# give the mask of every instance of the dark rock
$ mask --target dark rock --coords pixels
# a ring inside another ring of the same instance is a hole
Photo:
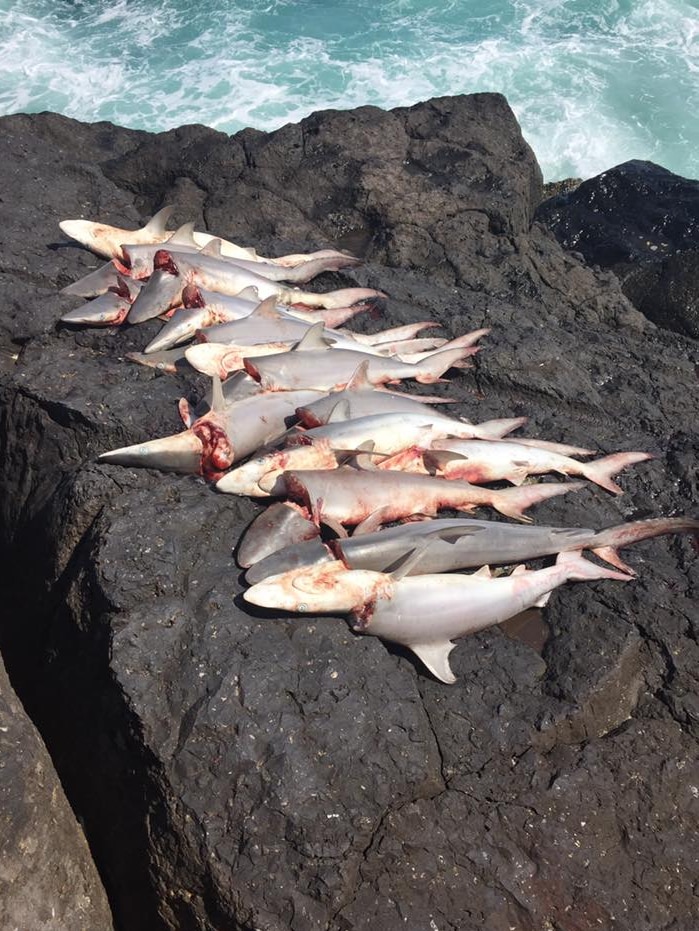
[[[543,186],[542,198],[544,202],[551,198],[572,192],[582,183],[583,179],[579,178],[568,178],[560,180],[546,183]]]
[[[611,269],[621,281],[624,292],[637,309],[658,325],[699,339],[699,181],[682,178],[652,163],[634,160],[625,163],[584,182],[571,191],[558,193],[539,207],[537,218],[551,229],[564,247],[582,254],[589,263]]]
[[[0,658],[0,863],[0,926],[5,929],[31,929],[35,931],[109,931],[113,927],[107,899],[82,831],[68,803],[51,760],[39,735],[24,711],[8,680],[4,665]]]
[[[99,262],[60,239],[57,221],[82,215],[136,227],[166,202],[184,198],[176,222],[196,219],[218,234],[270,253],[339,244],[361,246],[367,266],[319,279],[321,290],[352,283],[383,288],[390,294],[386,321],[356,320],[363,329],[432,317],[451,335],[486,325],[494,329],[475,366],[448,386],[457,412],[477,419],[528,413],[531,433],[610,451],[648,448],[659,456],[620,477],[627,494],[616,499],[593,487],[537,508],[538,522],[590,526],[687,511],[695,484],[698,393],[694,343],[651,325],[625,298],[614,275],[587,267],[530,218],[541,198],[541,173],[503,97],[480,95],[430,101],[412,108],[319,113],[270,135],[249,130],[231,138],[199,126],[154,136],[43,115],[2,119],[0,178],[14,198],[0,203],[5,296],[16,312],[0,321],[5,361],[0,389],[1,559],[6,605],[0,641],[18,689],[44,736],[75,808],[81,812],[121,930],[258,928],[273,931],[375,927],[586,929],[612,923],[621,930],[693,926],[691,768],[696,731],[697,565],[687,540],[650,541],[625,555],[640,575],[634,583],[569,586],[555,595],[543,614],[552,632],[543,654],[495,629],[464,641],[454,650],[455,687],[432,681],[413,658],[372,638],[356,637],[341,618],[281,618],[245,610],[231,549],[258,506],[213,493],[201,480],[94,464],[97,452],[179,430],[176,400],[202,393],[201,379],[174,378],[124,362],[125,352],[141,348],[158,325],[77,333],[54,325],[62,309],[76,305],[55,292]]]

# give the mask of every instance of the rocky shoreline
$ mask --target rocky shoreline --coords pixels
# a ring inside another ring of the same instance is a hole
[[[119,931],[234,929],[347,931],[364,927],[460,929],[690,929],[696,924],[694,839],[697,827],[697,649],[699,566],[690,540],[665,538],[624,553],[640,577],[630,585],[571,585],[553,597],[543,616],[551,633],[540,651],[496,628],[461,642],[451,658],[460,683],[450,689],[431,679],[404,653],[353,633],[338,618],[276,619],[243,608],[232,548],[258,507],[216,494],[200,480],[96,464],[97,453],[178,430],[177,399],[204,394],[205,378],[163,375],[125,362],[159,326],[79,331],[55,325],[76,302],[57,293],[100,262],[61,236],[57,221],[82,216],[135,228],[167,202],[177,205],[177,217],[269,254],[338,245],[360,254],[367,264],[356,272],[325,274],[319,287],[373,286],[390,294],[384,325],[439,318],[449,336],[484,325],[494,328],[474,370],[453,381],[459,413],[475,418],[529,415],[532,433],[610,451],[647,448],[658,458],[624,474],[622,498],[589,488],[537,508],[536,522],[601,527],[629,519],[692,513],[699,496],[695,263],[699,248],[696,184],[631,162],[542,204],[542,174],[503,97],[476,95],[432,100],[411,108],[321,112],[269,135],[250,129],[231,137],[197,125],[154,135],[47,114],[1,118],[0,276],[6,307],[0,322],[1,540],[4,602],[0,646],[13,686],[43,739],[92,850]],[[28,919],[21,868],[0,879],[0,925],[66,929],[111,927],[99,881],[86,865],[77,819],[71,841],[61,841],[76,897],[94,910]],[[15,769],[5,767],[0,782],[7,860],[26,865],[20,800],[5,789]],[[609,249],[611,219],[631,238],[644,236],[645,250]],[[66,878],[43,901],[70,899]],[[592,203],[594,225],[573,212]],[[681,233],[668,220],[684,210]],[[43,801],[32,810],[52,818]]]

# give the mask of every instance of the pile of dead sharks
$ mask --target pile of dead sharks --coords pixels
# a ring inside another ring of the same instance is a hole
[[[61,222],[61,231],[108,260],[106,265],[63,290],[91,300],[60,318],[66,325],[134,325],[158,316],[166,321],[159,335],[130,359],[169,372],[188,366],[212,376],[212,393],[194,411],[182,400],[179,409],[186,428],[182,433],[101,454],[102,462],[203,475],[221,492],[277,500],[254,520],[236,551],[239,564],[247,570],[245,600],[254,605],[291,612],[350,615],[354,630],[404,645],[443,683],[456,681],[448,660],[456,638],[504,621],[530,607],[544,605],[554,589],[566,582],[605,579],[630,581],[635,573],[619,558],[619,548],[660,534],[699,532],[699,521],[687,518],[639,520],[602,530],[532,526],[524,523],[436,517],[444,508],[464,512],[487,506],[516,521],[530,521],[525,512],[538,502],[579,489],[583,482],[524,483],[529,477],[551,473],[584,478],[617,495],[623,492],[612,478],[624,468],[652,457],[644,452],[619,452],[590,462],[593,450],[509,434],[524,425],[526,417],[472,423],[437,410],[440,399],[388,389],[406,378],[432,385],[451,369],[466,368],[488,330],[478,330],[448,341],[423,334],[436,324],[425,320],[367,335],[342,327],[356,314],[382,305],[387,295],[364,287],[318,293],[299,289],[321,272],[355,268],[361,260],[336,250],[269,258],[188,225],[171,232],[165,228],[173,209],[168,207],[135,232],[81,219]],[[529,570],[526,561],[556,555],[555,565]],[[591,550],[607,567],[583,558],[582,550]],[[510,572],[489,567],[515,566]],[[506,481],[513,487],[488,487]]]

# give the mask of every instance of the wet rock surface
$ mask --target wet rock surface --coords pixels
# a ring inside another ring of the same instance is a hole
[[[551,229],[564,247],[582,254],[588,263],[611,269],[621,281],[624,293],[638,309],[659,326],[699,339],[699,181],[683,178],[651,162],[632,160],[588,180],[571,190],[558,191],[539,207],[537,218]]]
[[[55,326],[60,313],[78,304],[57,291],[101,262],[60,236],[58,220],[83,216],[135,228],[166,202],[177,204],[177,217],[269,254],[342,244],[367,259],[361,270],[323,275],[318,290],[356,284],[384,289],[390,296],[384,321],[356,318],[360,329],[434,317],[450,336],[484,325],[494,328],[473,368],[437,390],[458,398],[457,411],[474,419],[528,414],[531,434],[611,451],[646,448],[658,457],[621,475],[625,495],[615,499],[594,486],[537,507],[537,523],[602,527],[628,519],[692,512],[697,496],[697,344],[655,325],[631,305],[613,274],[588,267],[531,218],[541,198],[541,173],[503,97],[478,95],[436,100],[408,109],[319,113],[269,135],[249,130],[231,138],[199,126],[154,136],[47,115],[2,118],[0,269],[8,311],[0,320],[3,585],[9,608],[0,627],[1,646],[20,696],[45,738],[72,804],[83,821],[121,931],[254,928],[270,931],[344,931],[361,927],[461,929],[688,929],[696,925],[697,733],[697,559],[689,540],[664,538],[624,551],[639,577],[635,582],[571,585],[556,592],[543,613],[552,633],[542,653],[496,629],[462,640],[452,655],[456,686],[434,682],[409,656],[370,637],[358,637],[338,618],[280,618],[242,608],[240,575],[230,551],[259,506],[215,493],[202,480],[96,464],[98,452],[178,430],[177,399],[197,399],[207,387],[202,378],[172,377],[125,362],[156,333],[159,325],[77,332]]]

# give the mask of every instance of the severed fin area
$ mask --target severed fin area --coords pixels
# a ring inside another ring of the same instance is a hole
[[[440,643],[418,644],[409,644],[408,648],[415,654],[435,677],[447,685],[456,683],[456,678],[450,666],[449,657],[456,644],[450,641]]]
[[[187,430],[178,434],[106,452],[99,456],[99,461],[119,465],[151,468],[166,471],[172,471],[184,474],[199,474],[201,470],[202,456],[204,448],[200,439],[192,431]]]
[[[320,536],[320,531],[316,524],[307,517],[304,510],[288,502],[273,504],[260,514],[249,526],[238,548],[236,559],[242,568],[248,568],[271,554],[291,545],[314,539]]]

